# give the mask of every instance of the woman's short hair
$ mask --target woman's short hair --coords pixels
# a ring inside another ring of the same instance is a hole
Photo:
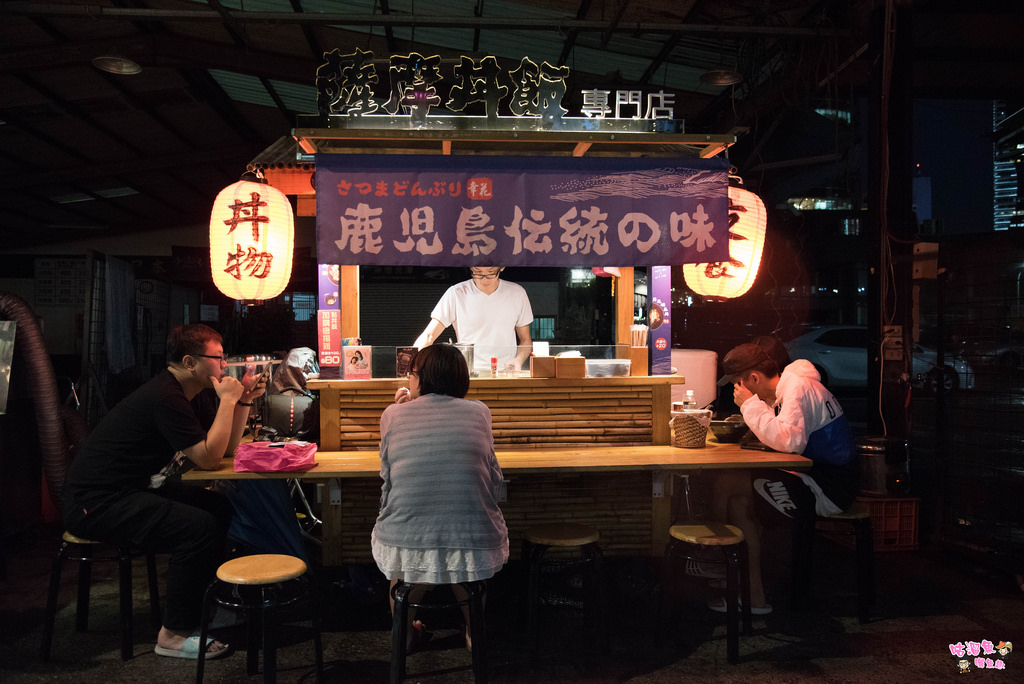
[[[444,344],[433,344],[420,349],[413,358],[410,368],[418,373],[420,388],[420,395],[435,393],[463,399],[468,391],[470,383],[469,371],[465,358],[455,346]]]
[[[223,343],[222,337],[219,332],[204,324],[190,324],[177,327],[171,330],[168,336],[166,348],[166,363],[180,363],[185,355],[205,354],[207,342],[212,341]]]

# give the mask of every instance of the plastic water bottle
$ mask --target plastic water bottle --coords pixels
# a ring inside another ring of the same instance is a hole
[[[697,405],[694,394],[694,390],[690,389],[686,390],[685,398],[683,404],[683,411],[695,410],[697,409]]]

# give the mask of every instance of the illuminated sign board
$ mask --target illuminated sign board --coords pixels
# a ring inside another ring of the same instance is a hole
[[[516,69],[504,72],[493,55],[476,60],[465,56],[452,66],[447,80],[440,55],[426,57],[418,53],[391,56],[388,61],[387,78],[388,97],[383,102],[375,96],[375,86],[382,82],[373,53],[356,48],[354,52],[342,55],[339,48],[324,54],[324,61],[316,71],[317,108],[320,115],[352,120],[368,117],[378,126],[381,118],[402,116],[413,126],[427,124],[433,112],[464,112],[473,105],[484,108],[485,118],[495,124],[500,119],[518,120],[518,126],[532,118],[531,126],[538,129],[563,129],[568,125],[587,129],[585,122],[596,123],[603,119],[626,120],[638,124],[631,130],[681,133],[682,122],[674,119],[674,93],[664,91],[616,90],[583,89],[580,122],[568,122],[563,102],[571,69],[566,66],[556,67],[546,62],[539,65],[524,56]],[[511,116],[499,117],[499,108],[503,104]],[[447,97],[441,94],[448,85]]]

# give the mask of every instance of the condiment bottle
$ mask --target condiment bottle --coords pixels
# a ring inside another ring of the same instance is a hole
[[[491,375],[492,378],[496,378],[498,375],[498,361],[497,357],[491,357],[490,361]]]

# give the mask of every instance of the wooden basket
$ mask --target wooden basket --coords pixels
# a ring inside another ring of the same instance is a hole
[[[703,411],[689,411],[685,413],[679,413],[673,412],[673,417],[669,422],[672,429],[672,443],[674,447],[689,448],[705,447],[707,433],[711,418],[711,411],[705,410]]]

